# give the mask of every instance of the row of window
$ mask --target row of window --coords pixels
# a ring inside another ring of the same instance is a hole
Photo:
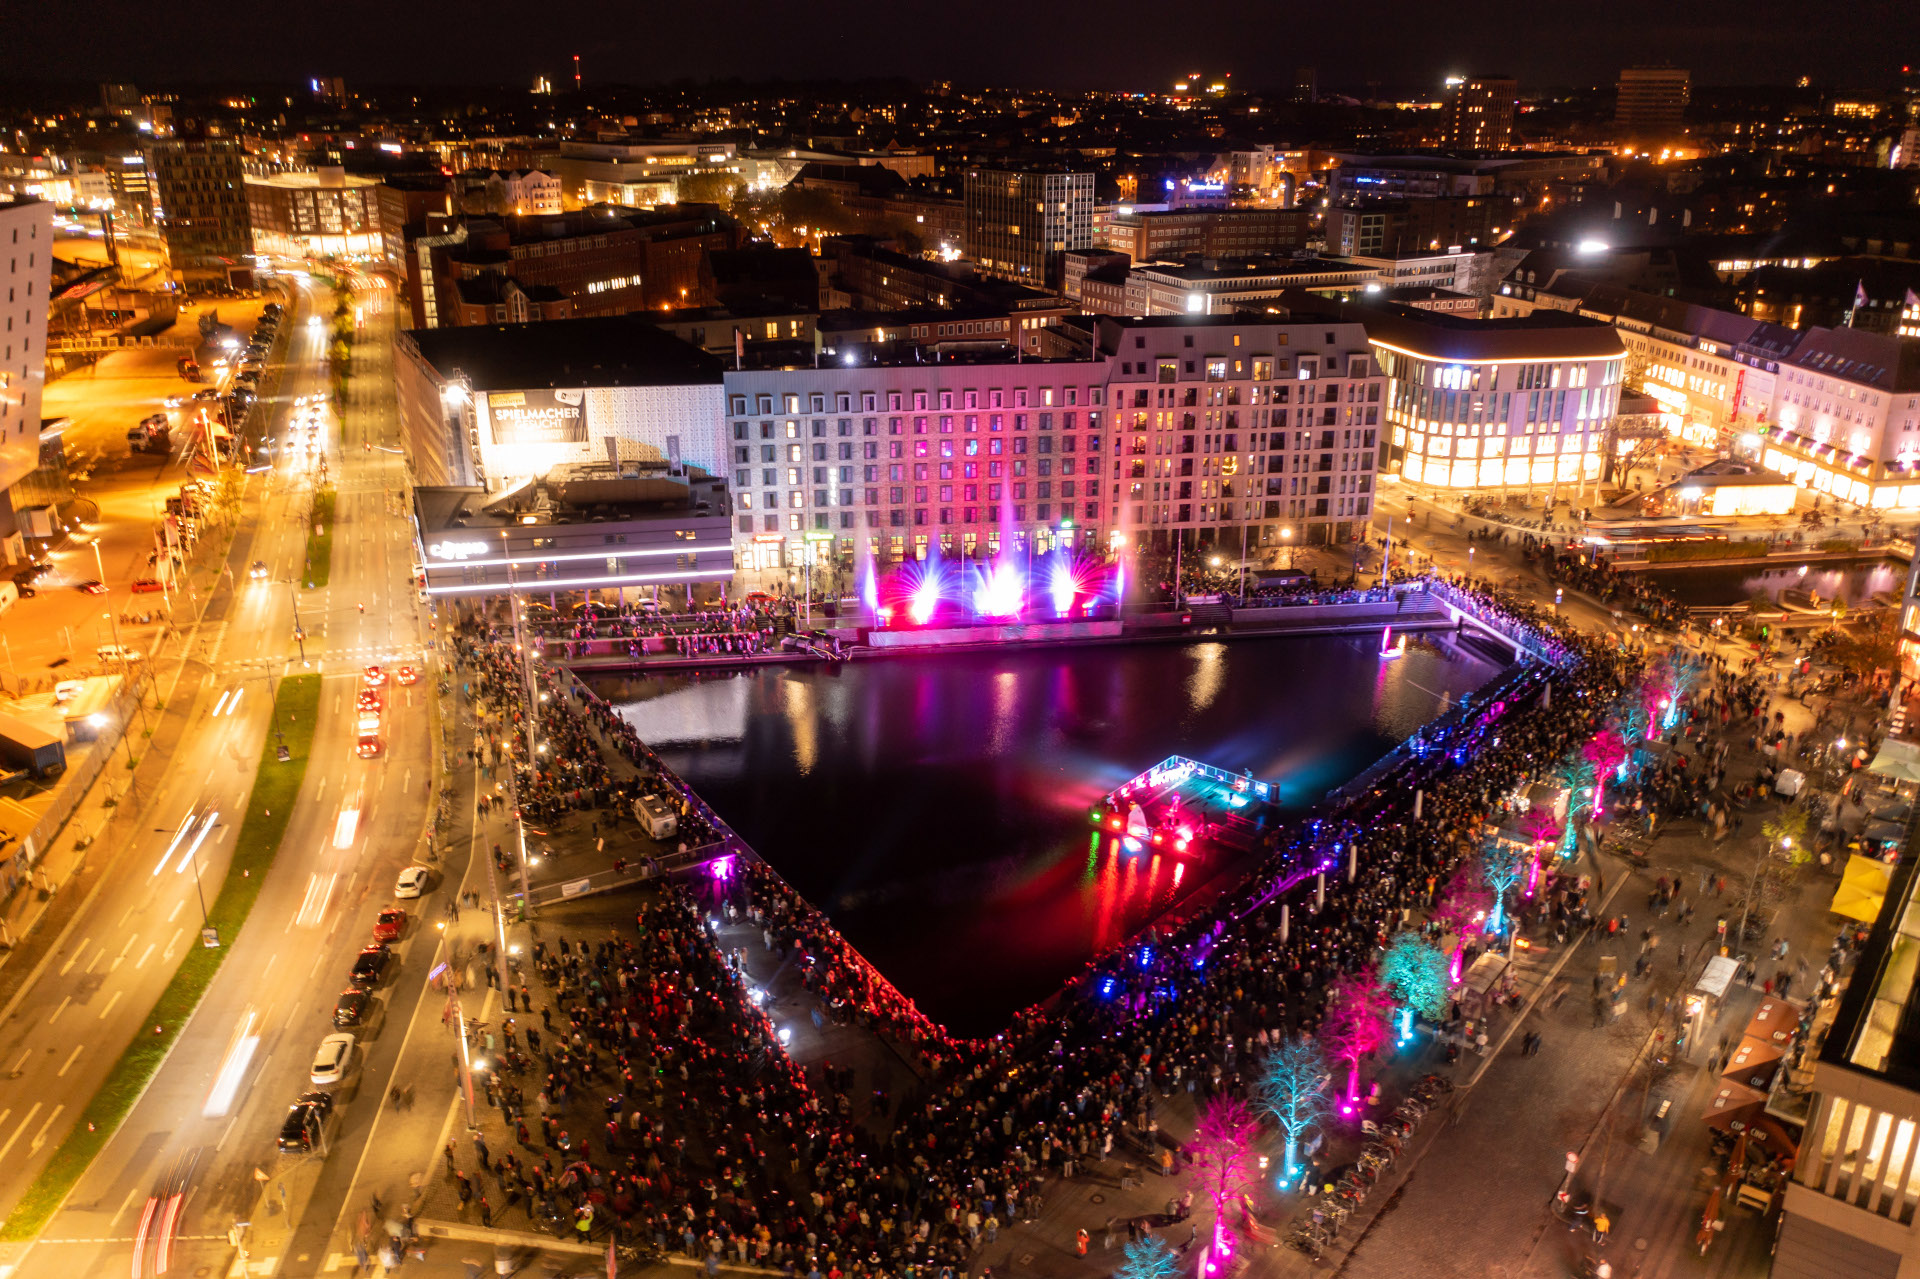
[[[987,506],[945,507],[856,511],[846,508],[839,512],[837,528],[921,527],[996,524],[1002,519],[1002,508]],[[815,512],[810,523],[802,513],[752,515],[743,513],[736,518],[739,533],[821,530],[837,527],[828,511]],[[1039,502],[1031,506],[1033,518],[1042,523],[1072,520],[1091,525],[1099,521],[1100,504],[1096,499],[1082,502]],[[1028,504],[1017,504],[1005,509],[1014,523],[1026,523],[1029,509]],[[1025,530],[1013,530],[1012,537],[1021,538]]]

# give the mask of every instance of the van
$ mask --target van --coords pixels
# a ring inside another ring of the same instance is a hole
[[[141,651],[110,644],[100,646],[95,650],[101,662],[135,664],[143,660],[144,655]]]
[[[5,614],[20,597],[19,587],[12,581],[0,582],[0,614]]]

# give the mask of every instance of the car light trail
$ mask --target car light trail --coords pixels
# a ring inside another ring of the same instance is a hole
[[[229,1046],[203,1107],[203,1116],[218,1117],[226,1114],[234,1101],[261,1038],[255,1031],[260,1015],[250,1007],[244,1014]]]
[[[233,695],[231,690],[222,693],[213,710],[210,715],[210,718],[216,718],[222,715],[230,697]]]
[[[176,867],[177,873],[184,873],[193,862],[194,856],[212,829],[219,815],[217,812],[209,812],[202,821],[196,835]]]
[[[184,819],[180,827],[153,871],[153,876],[158,876],[165,868],[179,844],[193,823],[193,816],[190,812]]]
[[[357,807],[341,808],[337,818],[333,839],[333,847],[343,850],[350,848],[356,833],[360,814]]]
[[[173,1235],[184,1201],[184,1195],[176,1191],[168,1200],[160,1220],[156,1235],[157,1244],[154,1269],[156,1276],[165,1275],[170,1267]]]
[[[230,717],[237,713],[244,691],[244,686],[233,689],[232,699],[225,713]]]
[[[150,1197],[147,1201],[136,1229],[130,1273],[132,1279],[142,1279],[143,1275],[145,1244],[160,1202],[157,1197]]]
[[[310,876],[309,886],[301,907],[296,917],[296,923],[302,927],[317,927],[324,918],[327,906],[338,877],[338,873],[330,873],[324,876],[315,873]]]

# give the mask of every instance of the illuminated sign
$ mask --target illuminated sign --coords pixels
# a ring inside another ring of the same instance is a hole
[[[429,555],[437,559],[458,561],[487,553],[489,549],[488,543],[481,541],[452,542],[448,541],[429,545],[427,549]]]
[[[487,399],[495,443],[500,445],[567,443],[584,443],[588,437],[585,390],[581,388],[553,388],[536,390],[488,393]]]

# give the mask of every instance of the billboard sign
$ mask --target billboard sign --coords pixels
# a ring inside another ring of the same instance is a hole
[[[586,391],[582,388],[551,388],[533,390],[489,393],[487,398],[494,442],[499,445],[581,443],[587,441]]]

